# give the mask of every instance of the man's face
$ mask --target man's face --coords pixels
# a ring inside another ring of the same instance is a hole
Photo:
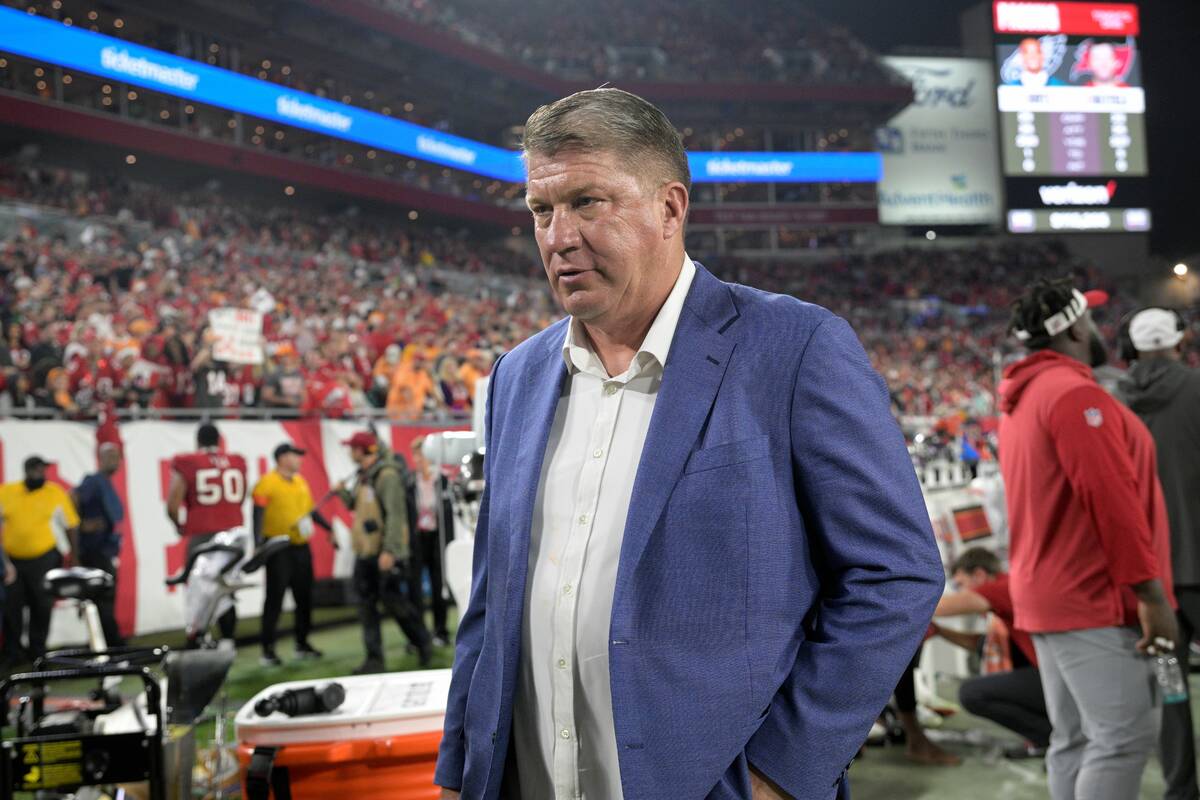
[[[637,311],[653,298],[654,278],[667,243],[664,236],[662,203],[657,202],[658,193],[628,169],[628,164],[613,153],[567,151],[548,156],[534,154],[529,156],[526,200],[535,221],[535,237],[552,290],[567,313],[585,322],[616,318]]]
[[[1088,334],[1089,352],[1089,364],[1093,369],[1108,364],[1108,354],[1106,344],[1093,319],[1090,310],[1085,314],[1086,320],[1086,329]]]
[[[350,456],[352,461],[357,465],[361,466],[366,457],[366,453],[365,449],[358,447],[350,447]]]
[[[1098,83],[1113,83],[1120,68],[1114,47],[1106,42],[1091,46],[1088,55],[1088,61],[1094,80]]]
[[[300,467],[301,459],[299,455],[292,452],[288,452],[281,455],[278,461],[278,465],[281,471],[294,473],[299,471]]]
[[[121,461],[121,452],[115,447],[104,447],[99,454],[99,466],[101,471],[110,474],[115,473],[119,468]]]
[[[977,568],[969,572],[965,570],[957,570],[951,578],[960,591],[973,591],[988,581],[990,577],[986,571],[981,568]]]
[[[39,485],[45,482],[46,474],[46,467],[40,464],[28,467],[25,471],[26,482]]]
[[[1033,38],[1022,41],[1019,47],[1023,64],[1027,71],[1033,73],[1037,73],[1041,71],[1043,67],[1043,55],[1041,45],[1039,41]]]

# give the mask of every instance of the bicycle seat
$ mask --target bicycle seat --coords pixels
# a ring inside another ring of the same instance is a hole
[[[236,566],[244,552],[243,548],[235,545],[213,542],[195,548],[189,555],[188,559],[183,569],[176,574],[165,579],[166,586],[176,586],[186,583],[197,561],[201,556],[213,553],[227,553],[238,557],[229,559],[221,571],[222,576]]]
[[[44,579],[44,586],[51,595],[59,599],[95,600],[112,591],[115,583],[113,576],[99,569],[79,567],[53,569],[47,572]]]

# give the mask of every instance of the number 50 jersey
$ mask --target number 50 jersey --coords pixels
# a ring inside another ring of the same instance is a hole
[[[186,487],[184,502],[186,518],[183,532],[185,536],[198,536],[227,530],[244,525],[243,504],[246,495],[247,471],[245,459],[241,455],[220,453],[214,450],[202,450],[197,452],[175,456],[171,466],[184,480]]]

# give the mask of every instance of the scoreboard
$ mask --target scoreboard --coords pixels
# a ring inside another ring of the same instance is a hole
[[[1002,163],[1008,198],[1007,228],[1014,232],[1110,231],[1146,231],[1151,221],[1145,207],[1124,205],[1146,195],[1144,183],[1148,168],[1144,121],[1145,101],[1138,45],[1139,23],[1137,6],[1131,3],[1035,2],[1027,0],[995,0],[992,7]]]

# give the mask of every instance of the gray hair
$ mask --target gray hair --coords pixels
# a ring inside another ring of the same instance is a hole
[[[678,181],[691,190],[691,175],[681,137],[661,110],[640,96],[614,88],[601,88],[578,92],[540,107],[531,114],[525,125],[522,146],[526,161],[531,154],[552,156],[565,151],[591,152],[608,151],[629,159],[635,165],[628,171],[642,175],[653,175],[665,181]]]

